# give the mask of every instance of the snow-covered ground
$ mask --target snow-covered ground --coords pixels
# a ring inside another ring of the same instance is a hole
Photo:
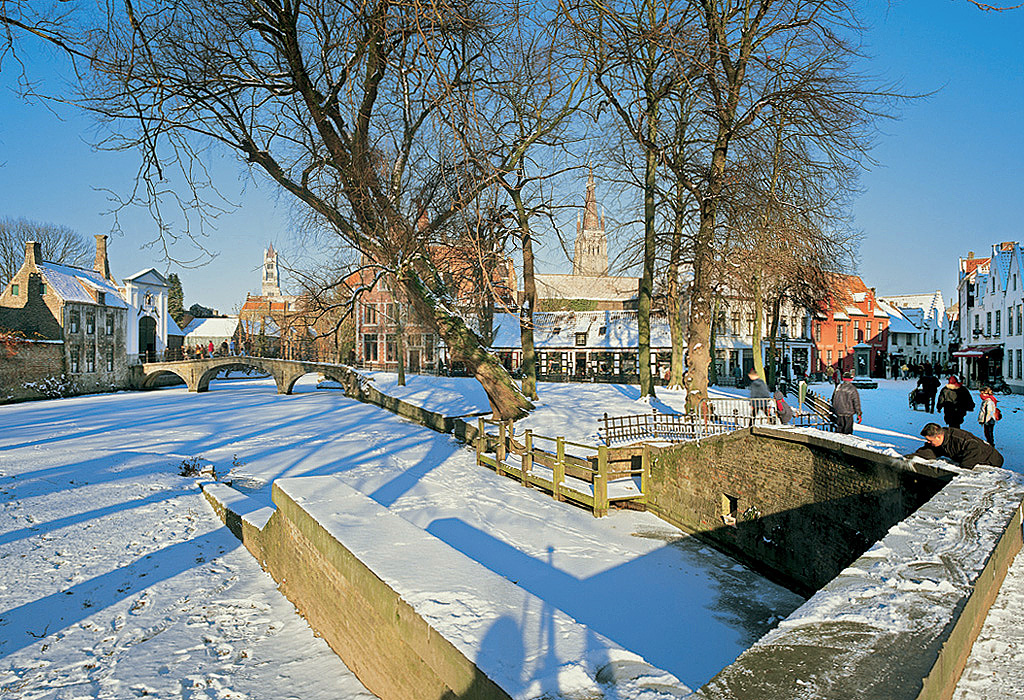
[[[253,497],[269,501],[269,482],[281,476],[331,475],[583,623],[696,688],[800,603],[799,599],[648,514],[624,511],[601,520],[475,465],[472,452],[452,440],[331,390],[317,390],[307,377],[292,396],[279,396],[271,379],[213,382],[210,393],[198,395],[176,388],[0,406],[0,693],[22,698],[129,697],[143,695],[170,698],[358,698],[367,692],[296,614],[252,558],[220,524],[198,492],[195,479],[176,475],[182,460],[203,456]],[[521,425],[542,433],[592,441],[600,414],[648,411],[632,386],[543,384],[539,408]],[[908,382],[883,381],[877,390],[861,392],[867,424],[856,433],[909,451],[922,442],[917,433],[930,416],[907,408]],[[486,398],[472,379],[411,377],[408,388],[394,387],[393,376],[375,375],[378,388],[453,416],[487,410]],[[1013,697],[981,685],[997,664],[1005,688],[1024,688],[1024,648],[1000,637],[998,628],[980,641],[967,676],[972,691],[960,698]],[[1011,469],[1024,464],[1020,426],[1024,396],[1001,399],[1003,418],[995,435]],[[1024,558],[1018,556],[1012,579],[989,622],[1005,607],[1004,627],[1020,615],[1024,597]],[[682,395],[661,391],[658,398],[671,408],[682,407]],[[1016,666],[1008,682],[1002,665]],[[970,416],[964,427],[981,432]]]

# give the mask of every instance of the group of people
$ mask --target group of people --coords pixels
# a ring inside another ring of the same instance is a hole
[[[236,342],[232,339],[223,341],[219,346],[215,346],[212,340],[205,345],[201,344],[197,344],[193,346],[186,346],[182,348],[184,359],[205,359],[220,356],[232,356],[236,355]],[[246,354],[243,348],[241,355]]]
[[[892,361],[891,370],[891,378],[904,380],[908,379],[921,378],[928,375],[939,375],[944,372],[944,368],[938,363],[933,364],[929,362],[917,363],[908,363],[900,359],[896,359]]]
[[[994,447],[994,426],[1001,418],[997,400],[990,386],[982,386],[979,393],[981,404],[977,419],[984,429],[985,441],[961,428],[967,413],[975,409],[976,404],[968,389],[961,384],[957,376],[950,375],[945,386],[934,398],[940,381],[932,375],[930,370],[919,379],[919,386],[926,392],[930,391],[929,412],[939,409],[943,412],[945,427],[933,422],[926,424],[920,433],[927,443],[909,456],[930,459],[946,457],[968,469],[982,463],[998,467],[1003,466],[1003,457]],[[861,423],[863,416],[859,393],[853,382],[853,372],[843,372],[841,383],[835,389],[832,396],[835,431],[842,434],[852,434],[854,422]],[[780,420],[784,425],[792,419],[793,413],[780,390],[770,395],[768,387],[753,368],[749,371],[750,384],[750,398],[754,400],[775,399]]]

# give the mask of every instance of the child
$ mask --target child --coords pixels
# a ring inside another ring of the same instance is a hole
[[[980,390],[981,405],[978,417],[979,423],[983,425],[984,433],[986,441],[994,447],[994,428],[996,421],[1001,418],[997,405],[997,401],[993,396],[991,387],[987,386],[982,386]]]

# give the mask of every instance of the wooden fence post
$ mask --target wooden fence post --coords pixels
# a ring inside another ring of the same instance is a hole
[[[608,509],[608,496],[607,492],[608,484],[608,447],[603,445],[598,447],[597,471],[594,477],[593,485],[594,497],[594,516],[599,517],[607,515]]]
[[[565,450],[564,437],[556,437],[556,461],[553,469],[552,484],[553,497],[555,500],[562,501],[561,487],[565,474]]]
[[[496,470],[499,475],[503,473],[503,469],[506,452],[507,429],[504,420],[499,423],[499,429],[498,442],[496,450]]]
[[[477,458],[477,464],[479,465],[483,464],[481,458],[484,452],[485,446],[486,434],[484,430],[484,419],[482,418],[478,418],[476,439],[475,443]]]
[[[521,459],[521,470],[522,482],[524,486],[529,486],[529,473],[532,468],[533,458],[532,451],[533,447],[532,442],[532,431],[527,429],[524,435],[524,452]]]

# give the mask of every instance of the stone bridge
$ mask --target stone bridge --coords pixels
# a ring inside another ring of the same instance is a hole
[[[279,394],[291,394],[296,381],[306,374],[317,373],[347,386],[356,380],[356,375],[346,366],[335,364],[246,356],[225,356],[205,359],[143,363],[135,378],[135,386],[144,389],[154,387],[159,377],[169,374],[176,375],[185,382],[190,392],[208,392],[210,381],[222,370],[229,368],[254,368],[273,377]]]

